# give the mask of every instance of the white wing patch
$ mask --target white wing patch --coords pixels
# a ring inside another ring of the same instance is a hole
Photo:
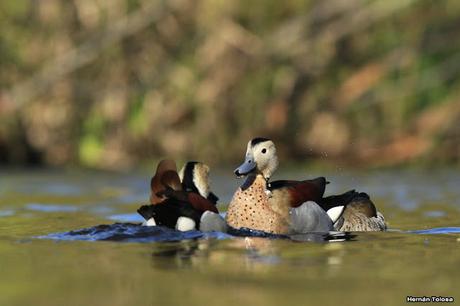
[[[195,229],[196,225],[195,221],[193,219],[186,217],[181,216],[181,217],[178,218],[176,225],[176,230],[181,231],[190,231]]]
[[[330,217],[333,223],[336,223],[337,221],[341,216],[344,210],[345,206],[337,206],[332,208],[327,211],[328,216]]]
[[[146,221],[141,225],[145,226],[156,226],[156,223],[154,218],[152,217]]]

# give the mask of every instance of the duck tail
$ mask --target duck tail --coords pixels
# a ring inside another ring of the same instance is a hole
[[[220,199],[212,192],[210,192],[207,198],[208,200],[214,204],[217,204],[217,201]]]
[[[327,181],[325,177],[319,177],[314,179],[310,181],[317,186],[321,193],[321,197],[323,195],[327,184],[331,183]]]

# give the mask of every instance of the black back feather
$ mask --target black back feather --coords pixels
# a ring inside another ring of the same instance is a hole
[[[178,218],[182,216],[187,217],[193,219],[198,226],[201,216],[203,212],[198,211],[193,208],[190,203],[176,200],[167,199],[162,203],[158,205],[145,205],[139,208],[137,211],[145,220],[147,220],[153,217],[157,225],[161,225],[166,226],[171,228],[175,228]]]
[[[339,195],[337,195],[329,196],[322,199],[320,203],[317,203],[326,211],[334,207],[341,206],[345,206],[351,202],[355,199],[359,197],[365,197],[369,200],[369,196],[365,193],[361,193],[357,192],[355,190],[351,190]]]
[[[187,163],[184,170],[182,185],[184,190],[188,192],[192,192],[199,193],[199,192],[193,180],[194,173],[193,173],[195,165],[198,163],[193,161],[191,162],[187,162]]]

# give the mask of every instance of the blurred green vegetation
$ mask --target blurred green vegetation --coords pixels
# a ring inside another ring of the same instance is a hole
[[[9,1],[0,2],[0,161],[4,163],[65,165],[72,164],[115,169],[134,167],[142,161],[168,156],[179,159],[197,159],[213,164],[241,159],[247,141],[254,136],[273,137],[285,159],[295,161],[316,160],[353,165],[454,164],[460,161],[460,2],[455,0],[425,1],[404,0],[256,1],[175,0],[167,1],[119,0],[69,0]]]

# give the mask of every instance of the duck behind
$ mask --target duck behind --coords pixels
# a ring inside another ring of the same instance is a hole
[[[324,209],[329,211],[334,223],[334,229],[338,231],[385,231],[387,227],[383,214],[378,211],[368,194],[352,190],[340,196],[332,196],[322,199],[318,204]]]
[[[138,213],[144,217],[147,225],[162,225],[184,231],[196,229],[198,227],[202,230],[223,230],[224,225],[220,220],[221,218],[215,205],[218,199],[210,190],[209,185],[209,167],[203,163],[195,162],[188,162],[180,172],[180,174],[177,173],[175,162],[170,160],[162,160],[159,164],[156,172],[151,181],[151,194],[150,198],[151,204],[142,206],[138,209]]]

